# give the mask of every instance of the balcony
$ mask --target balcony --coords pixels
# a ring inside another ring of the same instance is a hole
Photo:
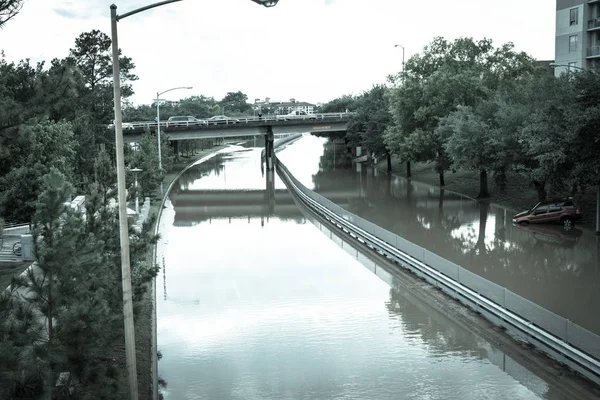
[[[588,20],[588,24],[587,29],[588,32],[598,30],[600,29],[600,18],[593,18],[595,19]]]
[[[587,47],[587,51],[586,58],[588,59],[595,58],[599,58],[600,56],[600,46],[593,46],[588,48]]]

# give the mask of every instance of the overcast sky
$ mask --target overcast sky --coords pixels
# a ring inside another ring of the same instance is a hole
[[[281,0],[276,7],[267,9],[248,0],[186,0],[134,15],[119,22],[119,44],[125,55],[133,58],[139,80],[134,85],[135,94],[132,100],[137,104],[150,103],[157,93],[178,86],[193,86],[192,90],[174,91],[163,97],[171,100],[202,94],[220,99],[229,91],[243,91],[250,99],[270,97],[272,101],[287,101],[291,98],[314,103],[325,102],[344,94],[357,94],[377,83],[385,82],[387,75],[401,70],[402,50],[393,46],[400,43],[406,50],[406,59],[418,52],[437,35],[452,39],[463,36],[492,38],[496,45],[509,41],[538,59],[554,59],[555,0],[427,0]],[[66,57],[79,33],[98,28],[110,36],[110,5],[114,0],[25,0],[22,12],[0,31],[0,47],[10,62],[26,58],[39,61]],[[117,0],[119,15],[159,0]]]

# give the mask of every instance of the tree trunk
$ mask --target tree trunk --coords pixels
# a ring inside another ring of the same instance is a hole
[[[407,173],[406,175],[407,179],[410,179],[411,177],[411,162],[409,161],[406,162]]]
[[[533,184],[538,194],[538,201],[545,201],[546,199],[547,194],[545,188],[545,181],[539,182],[541,181],[533,180]]]
[[[490,196],[489,190],[488,187],[488,181],[487,170],[485,169],[481,169],[480,172],[480,190],[477,199],[489,198]]]
[[[392,169],[391,154],[388,152],[386,152],[387,162],[387,171],[390,172],[392,171]]]
[[[445,185],[444,172],[442,169],[439,173],[439,177],[440,187],[444,187]]]

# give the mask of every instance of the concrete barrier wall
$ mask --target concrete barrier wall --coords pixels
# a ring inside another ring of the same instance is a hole
[[[581,350],[595,359],[600,361],[600,336],[520,296],[501,286],[467,270],[427,250],[348,211],[340,207],[329,200],[307,188],[298,181],[277,158],[276,164],[277,168],[282,170],[300,191],[332,212],[378,239],[385,242],[413,258],[432,268],[505,309],[515,314],[563,341]]]

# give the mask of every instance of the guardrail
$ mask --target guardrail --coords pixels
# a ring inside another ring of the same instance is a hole
[[[580,326],[539,306],[534,303],[443,258],[338,206],[326,198],[308,189],[292,175],[284,164],[275,157],[275,165],[280,176],[290,190],[308,207],[331,222],[341,230],[355,238],[370,248],[389,258],[427,281],[482,315],[495,324],[504,327],[514,335],[536,346],[555,359],[566,365],[600,385],[600,337]]]
[[[279,139],[275,139],[273,144],[274,150],[283,145],[290,142],[302,137],[302,133],[296,133]],[[263,148],[261,152],[261,162],[264,162],[266,150]]]
[[[180,121],[175,122],[161,121],[160,124],[161,128],[186,127],[205,127],[244,124],[250,124],[270,122],[278,122],[304,120],[313,121],[324,120],[345,119],[356,113],[322,113],[320,114],[313,114],[297,116],[277,115],[267,115],[259,117],[231,117],[237,121],[217,121],[199,120],[198,122]],[[142,121],[138,122],[124,122],[123,131],[133,130],[143,128],[155,128],[158,124],[153,121]],[[114,129],[114,125],[110,124],[107,129]]]

